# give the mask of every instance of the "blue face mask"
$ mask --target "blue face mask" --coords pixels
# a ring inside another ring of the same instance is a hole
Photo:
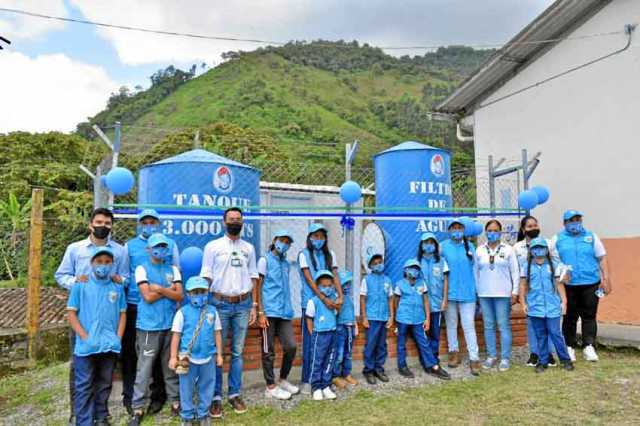
[[[380,263],[372,266],[371,267],[372,272],[377,273],[382,273],[384,270],[384,263]]]
[[[206,294],[193,294],[195,295],[190,295],[190,300],[191,304],[195,307],[200,308],[206,305],[208,300],[208,295]]]
[[[139,225],[139,235],[145,239],[147,239],[153,234],[159,232],[159,228],[157,225],[151,224],[141,224],[143,225]]]
[[[548,253],[548,249],[545,247],[534,247],[530,249],[533,257],[546,257]]]
[[[452,239],[458,241],[463,239],[464,233],[463,231],[459,230],[453,230],[455,231],[450,231],[449,234]]]
[[[335,293],[335,289],[332,285],[331,287],[321,287],[319,288],[321,293],[325,296],[328,297],[332,297]]]
[[[169,253],[169,251],[168,247],[156,247],[152,248],[151,253],[152,257],[162,260],[166,259]]]
[[[576,235],[576,234],[580,234],[584,229],[582,223],[583,222],[569,222],[565,224],[565,228],[568,233]]]
[[[311,239],[312,246],[313,246],[315,250],[320,250],[325,244],[325,240],[323,239]]]
[[[491,242],[495,242],[499,241],[501,237],[501,233],[496,231],[490,231],[485,233],[488,241]]]
[[[277,252],[284,256],[290,247],[290,244],[285,243],[279,240],[277,240],[274,242],[274,246]]]
[[[430,255],[431,254],[435,253],[436,249],[436,245],[432,243],[423,242],[422,245],[423,252]]]
[[[420,273],[420,271],[414,268],[406,268],[404,271],[408,278],[417,279]]]
[[[112,264],[108,265],[96,265],[92,266],[92,270],[95,276],[98,280],[105,280],[109,278],[111,274],[113,267],[112,269]]]

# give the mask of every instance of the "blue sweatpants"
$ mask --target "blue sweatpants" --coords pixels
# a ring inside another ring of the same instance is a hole
[[[308,330],[306,323],[306,314],[305,316],[306,309],[302,308],[301,324],[303,341],[302,342],[302,362],[301,383],[310,383],[311,362],[312,358],[312,346],[311,335]]]
[[[533,322],[529,320],[530,316],[527,319],[527,335],[530,352],[534,354],[539,355],[538,343],[534,327]],[[549,336],[548,343],[548,347],[551,355],[554,353],[553,342]]]
[[[432,354],[435,359],[439,364],[439,352],[440,342],[441,320],[442,312],[430,312],[430,326],[428,330],[428,339]]]
[[[377,372],[384,372],[384,366],[387,355],[387,347],[386,336],[387,332],[386,325],[386,321],[369,320],[369,327],[367,330],[367,340],[365,346],[363,355],[364,359],[364,366],[363,373],[366,374]]]
[[[352,353],[353,343],[355,336],[355,329],[353,325],[348,325],[338,324],[336,330],[336,334],[335,365],[333,373],[333,377],[346,377],[351,374],[352,366]]]
[[[432,348],[424,330],[422,324],[408,324],[398,323],[397,348],[397,361],[399,370],[407,366],[406,357],[407,357],[406,344],[407,335],[408,336],[410,332],[416,344],[421,364],[424,368],[431,368],[438,363],[437,359],[433,356]]]
[[[552,318],[542,318],[529,316],[528,319],[533,325],[537,339],[538,349],[539,363],[543,365],[547,365],[549,361],[550,352],[548,344],[549,339],[552,341],[558,355],[560,361],[569,361],[570,359],[567,348],[560,325],[560,317]]]
[[[84,356],[73,356],[75,388],[74,405],[77,426],[88,426],[93,425],[95,421],[106,420],[109,415],[108,408],[108,402],[112,388],[112,379],[117,357],[115,353],[110,352]]]
[[[323,332],[315,332],[311,335],[312,347],[312,353],[310,377],[310,383],[313,391],[326,388],[331,384],[335,362],[335,331],[327,331]]]
[[[213,355],[211,360],[204,364],[199,364],[189,363],[189,370],[187,374],[178,375],[179,380],[180,400],[180,416],[183,421],[190,421],[203,419],[208,417],[208,411],[213,399],[216,377],[215,355]],[[197,394],[197,407],[194,403],[194,398]]]

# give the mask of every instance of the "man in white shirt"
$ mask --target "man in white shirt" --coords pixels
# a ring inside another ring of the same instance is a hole
[[[252,244],[240,238],[243,222],[242,211],[236,207],[231,207],[224,212],[223,219],[226,231],[224,236],[208,243],[205,247],[200,275],[209,281],[211,301],[218,311],[222,327],[223,348],[229,333],[231,340],[231,362],[228,374],[228,401],[235,412],[239,414],[246,412],[246,406],[240,397],[243,365],[242,354],[248,327],[256,321],[256,296],[258,275],[255,250]],[[212,418],[222,418],[222,368],[217,366],[214,397],[210,412]]]

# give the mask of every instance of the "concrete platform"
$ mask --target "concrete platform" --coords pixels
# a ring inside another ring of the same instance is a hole
[[[598,343],[606,346],[617,347],[631,347],[640,350],[640,325],[607,324],[599,323],[598,326]]]

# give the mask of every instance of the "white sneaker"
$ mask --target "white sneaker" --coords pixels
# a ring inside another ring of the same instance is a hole
[[[292,395],[298,394],[300,391],[300,389],[286,380],[280,380],[278,386]]]
[[[274,386],[276,387],[269,389],[268,387],[265,391],[265,397],[273,399],[283,400],[287,400],[291,398],[292,394],[287,391],[283,389],[278,386]]]
[[[567,350],[571,361],[574,362],[576,361],[575,349],[572,347],[567,347]]]
[[[318,389],[313,392],[313,400],[318,401],[320,401],[324,399],[322,390]]]
[[[330,399],[328,400],[336,399],[336,394],[332,391],[330,387],[327,387],[322,390],[322,394],[325,400],[326,399]]]
[[[592,362],[595,362],[599,360],[598,356],[593,346],[592,345],[588,345],[583,349],[583,353],[585,360]]]
[[[303,383],[302,382],[300,392],[305,395],[311,395],[312,393],[312,389],[310,384],[308,383]]]

